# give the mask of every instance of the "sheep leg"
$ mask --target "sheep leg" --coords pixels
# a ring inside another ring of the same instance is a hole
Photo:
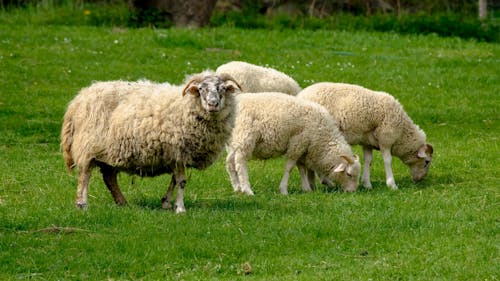
[[[113,197],[116,204],[121,205],[126,205],[127,202],[120,189],[117,180],[117,174],[118,172],[110,166],[105,165],[107,166],[101,166],[101,171],[105,184]]]
[[[91,174],[91,169],[89,166],[79,167],[78,185],[77,190],[76,202],[76,207],[82,209],[86,209],[88,204],[88,187]]]
[[[296,161],[291,159],[288,159],[285,166],[285,170],[282,178],[280,184],[280,190],[281,194],[286,195],[288,194],[288,182],[291,170],[295,167],[296,163]]]
[[[327,186],[328,188],[333,189],[335,188],[335,183],[326,177],[321,175],[320,177],[321,181],[322,184]]]
[[[393,190],[397,190],[398,188],[396,184],[395,185],[395,181],[392,170],[392,157],[390,147],[382,147],[381,145],[380,150],[383,158],[386,176],[386,185],[389,187]]]
[[[235,166],[235,156],[233,151],[229,151],[226,160],[226,169],[229,175],[232,187],[233,187],[234,192],[237,192],[242,191],[240,187],[240,184],[238,178],[237,172]]]
[[[316,174],[313,170],[309,169],[306,169],[306,174],[311,190],[315,190],[316,188]]]
[[[176,180],[174,175],[172,174],[170,183],[166,193],[163,197],[162,200],[162,208],[165,209],[172,209],[173,195],[174,188],[176,184]]]
[[[298,167],[301,179],[301,183],[302,189],[304,192],[309,192],[313,190],[314,188],[314,182],[312,185],[311,183],[308,171],[304,165],[300,164],[298,164],[297,167]]]
[[[362,179],[362,183],[365,188],[369,189],[373,188],[370,180],[370,170],[371,164],[373,157],[373,153],[372,148],[367,146],[363,146],[363,153],[364,163]]]
[[[186,182],[184,167],[178,167],[174,172],[176,185],[178,185],[178,187],[175,206],[175,212],[178,214],[187,212],[186,211],[186,209],[185,209],[183,197],[184,189]]]
[[[250,185],[248,174],[248,166],[246,157],[240,153],[236,152],[234,157],[235,161],[236,171],[238,175],[238,180],[240,184],[240,191],[247,194],[248,195],[254,195],[253,191],[251,190]]]

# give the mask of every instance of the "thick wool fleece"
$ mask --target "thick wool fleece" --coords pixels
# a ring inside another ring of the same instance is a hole
[[[399,102],[392,96],[383,92],[373,91],[360,86],[350,84],[322,82],[312,85],[301,91],[297,96],[317,103],[325,107],[338,123],[340,129],[349,144],[357,144],[371,146],[378,149],[382,146],[391,147],[393,155],[397,156],[404,162],[412,161],[420,147],[426,143],[426,135],[409,117]]]
[[[350,147],[337,128],[334,120],[324,108],[314,103],[281,93],[245,93],[237,96],[237,116],[229,147],[231,151],[237,151],[243,154],[245,159],[255,158],[260,159],[267,159],[283,155],[289,159],[300,160],[309,168],[326,176],[331,180],[335,180],[333,171],[334,167],[342,162],[341,156],[354,157]]]
[[[233,61],[222,65],[217,68],[216,73],[226,73],[232,76],[240,84],[243,92],[282,92],[291,95],[295,95],[300,92],[301,88],[295,80],[284,73],[268,67],[264,67],[240,61]]]
[[[101,162],[129,173],[150,176],[173,171],[175,165],[204,169],[215,161],[223,150],[224,146],[230,135],[234,120],[234,95],[226,95],[224,109],[216,114],[209,113],[202,108],[199,97],[188,94],[182,96],[182,88],[165,84],[157,84],[146,81],[132,82],[114,81],[112,82],[98,82],[82,90],[69,105],[65,115],[61,139],[64,157],[69,168],[87,166],[92,162]]]

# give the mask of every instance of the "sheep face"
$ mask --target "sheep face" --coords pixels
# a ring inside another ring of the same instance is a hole
[[[335,181],[340,184],[343,190],[347,192],[354,192],[358,189],[359,178],[361,171],[361,166],[358,155],[354,155],[354,158],[347,156],[341,156],[341,163],[334,168],[333,171]]]
[[[232,78],[227,75],[209,75],[201,78],[199,77],[195,77],[188,83],[183,91],[183,96],[187,93],[200,97],[202,107],[209,113],[216,113],[225,107],[225,98],[227,94],[231,94],[240,89],[239,85]]]
[[[414,159],[408,162],[413,181],[418,182],[424,179],[427,174],[432,161],[433,155],[433,149],[432,145],[428,144],[423,144],[418,150],[415,157],[411,157]]]

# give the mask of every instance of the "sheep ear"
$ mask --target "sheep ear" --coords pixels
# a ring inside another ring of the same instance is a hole
[[[183,96],[187,93],[198,96],[199,95],[198,86],[196,82],[194,81],[190,81],[183,90],[182,93]]]
[[[429,155],[433,155],[433,146],[430,144],[426,144],[426,149]]]
[[[345,160],[346,160],[349,165],[350,163],[350,165],[354,163],[356,159],[351,158],[350,156],[342,155],[341,157]]]
[[[336,167],[334,171],[335,173],[339,173],[345,171],[347,166],[348,165],[344,162],[343,162],[338,166]]]
[[[240,86],[237,84],[233,83],[229,83],[228,85],[227,83],[227,93],[231,93],[240,92],[242,91]]]
[[[227,91],[227,92],[232,93],[236,92],[237,91],[242,91],[242,89],[238,82],[231,76],[229,74],[225,73],[220,73],[219,76],[225,83],[226,81]],[[231,83],[228,83],[229,82]]]
[[[431,156],[433,153],[433,149],[432,145],[428,144],[424,144],[426,145],[422,145],[418,150],[417,155],[419,158],[426,158],[427,156]]]

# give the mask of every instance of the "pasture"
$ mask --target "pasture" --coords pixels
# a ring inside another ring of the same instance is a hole
[[[499,280],[500,276],[500,166],[499,158],[500,45],[434,36],[406,36],[388,33],[288,30],[246,30],[226,27],[196,30],[130,29],[98,27],[21,24],[15,25],[1,23],[0,31],[0,279],[5,280],[300,280]],[[65,169],[59,147],[59,132],[66,105],[80,89],[97,80],[129,80],[146,79],[180,83],[185,75],[215,67],[231,60],[241,60],[273,67],[290,75],[303,87],[318,81],[348,82],[391,93],[399,100],[412,118],[425,132],[435,151],[430,173],[422,183],[412,183],[407,167],[396,158],[393,162],[394,175],[400,189],[392,192],[386,185],[381,155],[376,151],[372,169],[373,190],[348,194],[320,188],[309,194],[302,193],[297,170],[292,174],[288,196],[280,196],[278,188],[285,160],[256,161],[250,162],[250,178],[255,198],[233,193],[224,165],[224,157],[205,171],[189,171],[185,194],[186,214],[180,215],[161,209],[161,197],[167,188],[169,177],[141,178],[120,174],[119,180],[129,205],[121,208],[115,205],[97,170],[93,174],[90,186],[88,211],[77,210],[74,205],[77,177]]]

